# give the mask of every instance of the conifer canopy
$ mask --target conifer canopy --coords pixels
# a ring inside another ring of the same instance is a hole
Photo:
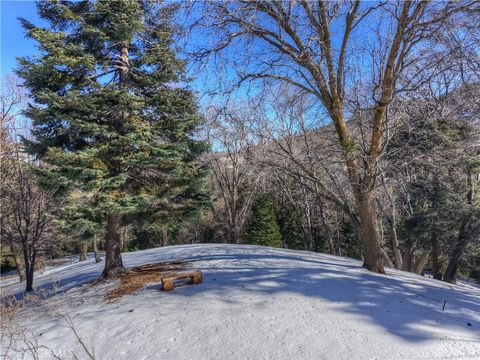
[[[160,211],[167,208],[184,207],[192,209],[207,200],[204,181],[208,169],[197,161],[208,145],[195,137],[202,120],[197,110],[194,94],[184,86],[186,82],[184,64],[174,53],[172,17],[176,7],[149,1],[104,0],[99,1],[41,1],[37,5],[39,15],[51,25],[45,28],[36,26],[24,19],[21,21],[28,37],[36,40],[40,52],[38,56],[20,58],[17,72],[24,80],[33,100],[25,114],[32,120],[34,140],[24,142],[28,150],[39,157],[49,166],[38,175],[43,185],[56,188],[68,194],[68,218],[87,226],[89,222],[104,222],[111,216],[122,216],[120,227],[131,214]]]

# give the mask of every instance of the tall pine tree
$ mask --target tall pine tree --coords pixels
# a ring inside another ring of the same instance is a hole
[[[245,235],[248,244],[260,245],[274,247],[283,247],[283,243],[279,225],[278,225],[276,213],[276,205],[273,197],[270,194],[262,193],[257,196],[252,205],[251,213],[247,223]]]
[[[199,164],[198,157],[208,148],[206,143],[195,140],[195,132],[202,120],[198,113],[192,93],[180,85],[186,81],[183,62],[178,59],[172,49],[172,17],[175,10],[174,6],[148,1],[118,0],[99,0],[95,1],[42,1],[37,4],[38,15],[51,25],[46,28],[38,27],[24,19],[20,19],[28,36],[36,41],[40,50],[40,56],[20,58],[17,72],[25,81],[34,101],[25,113],[32,120],[34,140],[26,143],[27,149],[41,158],[50,166],[38,175],[43,184],[64,191],[69,201],[68,213],[77,221],[80,215],[85,223],[93,220],[106,224],[106,258],[103,276],[108,277],[124,271],[120,250],[120,230],[135,214],[156,211],[205,201],[204,180],[207,169]]]
[[[278,207],[277,216],[277,220],[282,238],[286,248],[300,250],[306,250],[307,246],[303,232],[302,225],[302,217],[301,210],[293,204],[289,202],[285,202]]]

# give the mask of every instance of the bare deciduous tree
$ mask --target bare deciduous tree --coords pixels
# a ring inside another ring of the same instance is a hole
[[[33,291],[33,278],[38,258],[50,246],[55,234],[49,214],[55,207],[53,196],[38,187],[28,163],[20,158],[16,158],[9,161],[3,160],[1,166],[2,177],[7,178],[11,181],[9,188],[2,178],[2,194],[1,210],[2,214],[1,225],[1,237],[13,246],[21,247],[26,277],[26,292]]]
[[[20,275],[21,280],[26,279],[26,292],[33,290],[33,276],[39,257],[50,244],[54,232],[48,212],[55,207],[53,196],[38,187],[32,171],[32,165],[38,165],[20,149],[19,136],[28,136],[28,130],[22,122],[23,120],[20,116],[26,97],[20,83],[14,77],[10,77],[2,84],[1,109],[1,132],[2,144],[0,164],[0,193],[1,197],[0,210],[1,214],[0,225],[0,237],[9,244]]]
[[[248,127],[247,119],[240,112],[232,113],[221,112],[214,115],[210,124],[207,136],[213,147],[209,156],[212,167],[213,178],[221,200],[220,205],[214,206],[214,212],[217,217],[226,212],[227,217],[227,237],[229,242],[238,243],[242,241],[241,236],[252,200],[262,172],[256,164],[264,151],[263,147],[257,146],[252,132]]]
[[[364,266],[371,271],[383,273],[385,254],[382,248],[378,228],[374,191],[378,173],[377,165],[385,146],[385,133],[388,125],[387,110],[396,93],[413,89],[419,81],[425,81],[421,75],[425,68],[446,59],[432,57],[435,51],[430,47],[432,35],[441,31],[443,25],[461,11],[478,11],[478,1],[443,2],[409,1],[364,3],[359,1],[331,2],[301,0],[297,1],[239,1],[213,1],[206,6],[207,10],[203,24],[218,36],[213,42],[213,46],[196,51],[197,58],[218,60],[218,54],[236,48],[231,62],[237,73],[240,83],[251,80],[282,81],[295,86],[305,93],[315,97],[333,122],[337,138],[343,153],[349,181],[359,215],[361,232],[364,246]],[[354,135],[347,120],[351,115],[348,101],[359,94],[362,99],[363,106],[370,114],[363,125],[361,140]]]

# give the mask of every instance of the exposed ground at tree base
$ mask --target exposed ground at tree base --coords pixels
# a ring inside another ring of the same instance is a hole
[[[117,287],[107,292],[105,299],[109,302],[117,300],[125,295],[132,294],[143,288],[145,286],[151,284],[159,284],[162,278],[174,275],[186,268],[186,263],[180,262],[175,262],[171,263],[166,263],[148,264],[131,269],[117,277],[120,281]]]

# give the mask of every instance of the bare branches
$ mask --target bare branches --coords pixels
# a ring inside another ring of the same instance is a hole
[[[418,65],[420,58],[427,62],[432,53],[430,39],[451,18],[461,12],[474,12],[479,7],[472,1],[437,3],[425,1],[382,2],[378,3],[309,1],[287,2],[273,0],[260,2],[244,1],[212,1],[204,16],[211,20],[211,28],[219,34],[221,47],[212,47],[217,51],[234,56],[238,86],[248,80],[268,79],[294,86],[305,94],[311,95],[329,116],[335,128],[337,140],[343,155],[350,185],[361,220],[362,235],[369,248],[365,266],[375,271],[383,272],[382,264],[385,252],[381,250],[375,217],[375,204],[373,192],[377,182],[378,165],[389,139],[388,109],[396,95],[418,87],[421,71],[406,73]],[[362,100],[352,112],[350,107],[360,91]],[[288,142],[279,142],[279,149],[288,150]],[[437,71],[436,66],[430,66],[431,71]]]
[[[39,165],[20,149],[19,136],[28,137],[28,128],[21,125],[23,120],[20,115],[26,105],[26,97],[21,86],[15,78],[10,78],[6,83],[5,91],[0,98],[2,106],[2,147],[0,167],[0,193],[2,200],[0,204],[1,215],[0,222],[0,231],[1,237],[9,246],[15,255],[21,251],[23,259],[15,259],[20,273],[24,266],[27,282],[26,287],[27,291],[32,290],[33,275],[37,260],[51,244],[53,229],[49,213],[55,206],[52,194],[39,188],[32,172],[32,167]]]
[[[96,359],[95,353],[93,347],[87,345],[86,341],[79,331],[76,323],[69,310],[60,308],[55,303],[55,315],[60,325],[65,327],[72,333],[75,340],[82,348],[79,352],[71,349],[67,352],[60,351],[56,351],[42,344],[39,335],[25,320],[20,318],[22,307],[25,303],[32,300],[27,298],[20,301],[15,300],[9,301],[3,298],[0,307],[0,356],[5,359],[18,359],[19,357],[37,360],[46,358],[59,360],[66,359],[82,359],[87,358],[92,360]],[[31,296],[37,303],[43,300],[42,297]],[[67,300],[66,294],[63,293],[63,303]],[[43,307],[47,303],[41,303]],[[78,356],[80,352],[83,356]]]
[[[212,166],[213,177],[220,193],[221,203],[228,216],[228,241],[235,243],[241,242],[241,236],[252,200],[262,173],[261,169],[257,167],[257,162],[264,152],[263,148],[256,144],[257,140],[249,128],[245,114],[238,110],[226,111],[214,111],[210,118],[210,124],[207,136],[214,149],[209,156]],[[220,210],[217,205],[214,210],[217,214]]]
[[[81,346],[88,359],[92,360],[96,359],[94,351],[87,346],[84,340],[79,334],[77,330],[73,319],[71,315],[66,311],[64,312],[57,312],[57,316],[63,320],[65,323],[64,327],[65,326],[72,331],[76,340]],[[72,355],[73,355],[75,359],[77,359],[76,355],[75,355],[72,350]]]

